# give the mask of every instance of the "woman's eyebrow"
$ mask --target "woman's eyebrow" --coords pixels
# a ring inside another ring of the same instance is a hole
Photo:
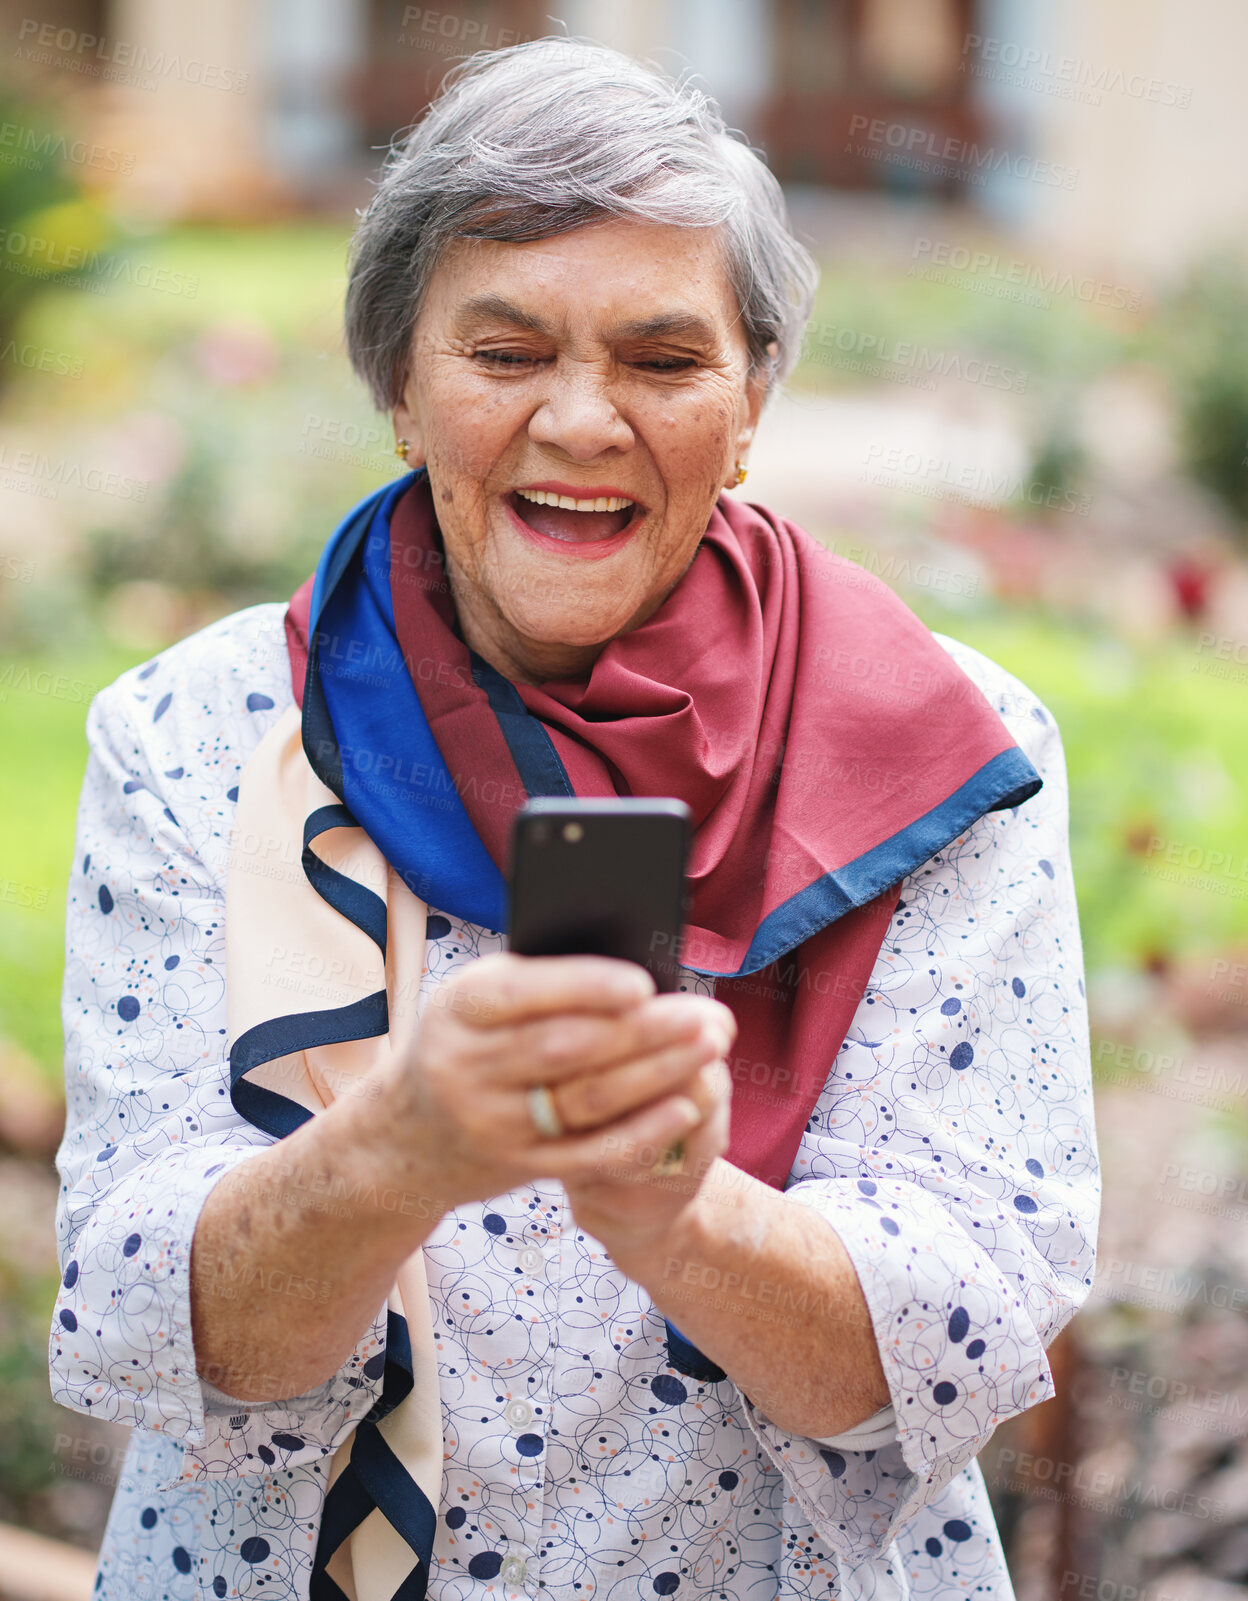
[[[500,321],[538,333],[550,332],[548,325],[536,315],[524,310],[497,293],[489,292],[469,298],[458,310],[456,320],[461,326],[480,321]]]
[[[693,311],[674,311],[617,325],[612,332],[611,338],[637,339],[671,337],[676,336],[690,338],[699,343],[710,345],[718,342],[715,327],[706,319]]]
[[[617,324],[608,334],[609,340],[683,337],[708,346],[717,343],[716,329],[706,318],[692,311],[678,310]],[[497,292],[487,292],[470,298],[458,309],[456,320],[462,326],[485,321],[503,322],[538,334],[550,334],[551,328],[536,314],[523,309]]]

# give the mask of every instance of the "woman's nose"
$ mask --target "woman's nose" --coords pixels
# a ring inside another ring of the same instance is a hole
[[[634,441],[633,431],[614,405],[607,375],[582,369],[564,374],[555,373],[545,398],[534,413],[529,424],[530,437],[537,443],[554,447],[574,460],[591,460],[610,449],[628,449]]]

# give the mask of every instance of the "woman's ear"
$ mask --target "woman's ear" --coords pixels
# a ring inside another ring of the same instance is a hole
[[[737,468],[745,465],[764,402],[771,385],[778,346],[774,341],[767,346],[767,362],[759,364],[746,381],[744,410],[735,441],[733,473],[727,481],[727,487],[734,487],[738,481]]]
[[[396,441],[396,453],[401,454],[408,468],[419,468],[427,465],[423,431],[408,406],[406,396],[394,409],[392,417]],[[399,444],[406,440],[407,449],[404,453]]]

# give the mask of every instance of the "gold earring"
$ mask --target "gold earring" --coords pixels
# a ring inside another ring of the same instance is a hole
[[[409,443],[405,438],[400,438],[396,443],[395,450],[395,454],[401,458],[406,462],[408,457],[409,448]]]
[[[745,466],[738,462],[736,465],[736,472],[734,482],[734,487],[738,487],[746,481],[747,474],[747,470]]]

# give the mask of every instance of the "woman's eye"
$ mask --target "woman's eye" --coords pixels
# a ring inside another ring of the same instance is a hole
[[[539,363],[545,358],[531,353],[509,350],[489,349],[473,352],[474,360],[482,364],[500,369],[518,369]],[[632,364],[648,372],[673,373],[686,370],[696,365],[694,358],[665,357],[661,358],[640,358]]]

